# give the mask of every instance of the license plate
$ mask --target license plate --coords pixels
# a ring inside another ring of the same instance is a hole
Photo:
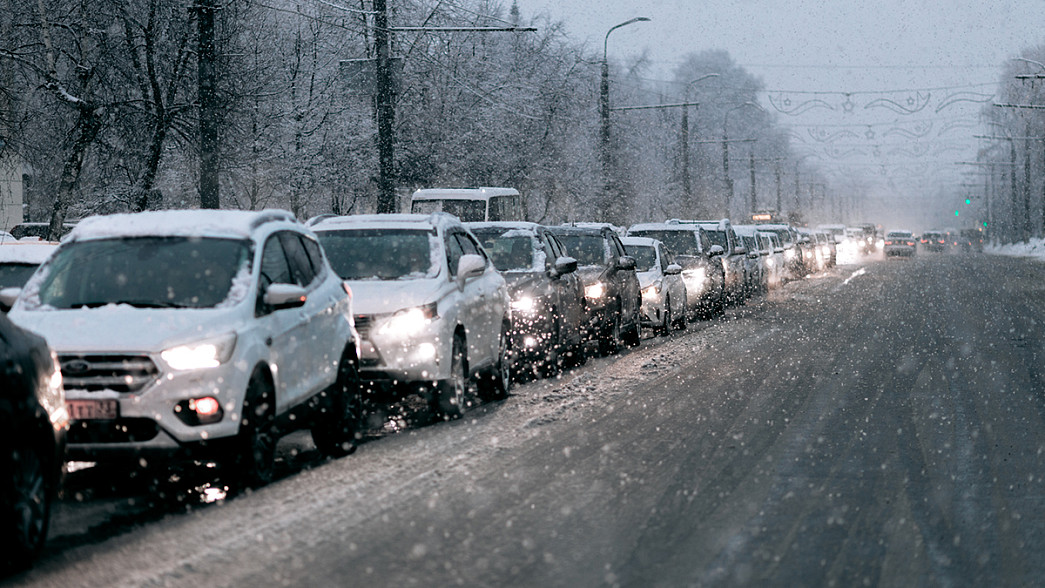
[[[103,399],[99,400],[66,400],[68,412],[73,420],[91,420],[106,419],[110,420],[118,418],[118,401],[114,399]]]

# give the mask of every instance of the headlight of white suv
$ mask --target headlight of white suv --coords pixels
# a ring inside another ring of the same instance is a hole
[[[230,358],[235,347],[236,339],[236,333],[230,333],[225,335],[193,343],[177,346],[160,352],[161,357],[172,370],[183,371],[218,367]]]
[[[378,332],[383,335],[387,335],[399,338],[408,338],[420,334],[436,315],[436,308],[434,303],[418,307],[414,307],[401,310],[384,320],[378,328]]]
[[[653,284],[642,290],[642,295],[643,299],[648,300],[654,301],[658,299],[659,295],[659,284]]]

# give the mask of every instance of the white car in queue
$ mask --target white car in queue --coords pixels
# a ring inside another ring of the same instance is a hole
[[[622,237],[621,241],[628,255],[636,260],[636,271],[642,293],[641,322],[643,326],[651,327],[660,334],[667,336],[673,328],[685,329],[687,325],[687,303],[686,286],[682,278],[682,267],[674,261],[672,254],[661,241],[642,237]]]
[[[82,220],[21,289],[2,289],[0,299],[13,306],[8,316],[14,322],[45,337],[59,357],[71,423],[66,456],[71,460],[166,468],[176,463],[215,462],[238,483],[256,487],[272,479],[277,437],[298,428],[309,428],[318,450],[330,456],[344,455],[354,450],[359,420],[360,389],[357,371],[357,336],[351,321],[351,299],[346,288],[328,264],[313,233],[286,211],[171,210],[93,217]]]
[[[502,397],[508,393],[510,370],[509,364],[510,302],[507,284],[477,240],[455,216],[440,212],[429,214],[380,214],[321,218],[312,225],[334,269],[353,290],[355,323],[361,337],[361,376],[366,385],[370,403],[418,392],[425,395],[432,410],[445,418],[458,418],[470,403],[469,386],[473,380],[482,399]]]

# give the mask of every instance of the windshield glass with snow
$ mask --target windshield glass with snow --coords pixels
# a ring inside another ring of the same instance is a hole
[[[0,265],[0,288],[15,287],[21,287],[27,282],[29,278],[37,268],[39,264],[9,263],[4,263]]]
[[[578,265],[602,265],[606,262],[607,256],[607,252],[604,239],[599,235],[592,235],[575,234],[571,235],[559,235],[559,239],[563,244],[567,252],[578,261]]]
[[[229,296],[235,277],[250,263],[251,249],[248,241],[224,238],[140,237],[81,241],[59,249],[55,254],[39,286],[38,296],[40,304],[50,308],[65,309],[122,304],[146,308],[211,308],[219,305]]]
[[[433,261],[431,239],[433,231],[416,229],[354,229],[348,230],[319,232],[318,237],[335,272],[344,280],[381,280],[420,279],[434,274],[437,270]]]
[[[534,267],[533,254],[533,240],[531,236],[517,234],[513,235],[507,234],[503,231],[494,231],[478,230],[473,232],[489,254],[496,268],[500,271],[532,271]]]
[[[688,255],[695,256],[700,254],[697,240],[693,232],[689,231],[667,230],[640,230],[638,231],[629,231],[629,236],[638,236],[650,238],[662,241],[668,248],[678,255]]]
[[[655,248],[651,246],[641,245],[625,245],[627,254],[635,259],[636,265],[636,271],[641,272],[650,271],[657,268],[657,258]]]

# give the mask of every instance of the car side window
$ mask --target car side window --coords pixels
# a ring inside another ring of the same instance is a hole
[[[619,258],[627,255],[623,246],[619,239],[616,235],[610,234],[609,236],[609,240],[611,244],[611,252],[614,257]]]
[[[308,287],[312,282],[316,275],[304,246],[296,233],[288,232],[279,233],[280,239],[286,253],[292,274],[294,278],[294,283],[303,287]]]
[[[667,248],[662,246],[660,249],[660,255],[661,269],[666,270],[668,265],[674,262],[674,257],[672,253]]]
[[[464,254],[478,255],[486,260],[486,255],[484,250],[479,243],[472,238],[468,233],[458,233],[454,236],[459,242],[462,250]]]
[[[448,233],[445,237],[445,241],[447,260],[449,268],[449,275],[454,278],[457,274],[458,265],[461,257],[464,253],[460,244],[456,237],[456,234]]]
[[[271,235],[265,242],[261,260],[259,285],[262,292],[270,285],[274,283],[283,283],[290,284],[294,283],[286,256],[278,235]]]
[[[542,238],[547,244],[550,260],[553,262],[559,258],[567,255],[564,248],[555,236],[549,233],[545,233]]]
[[[542,241],[546,242],[547,261],[546,262],[547,267],[554,267],[555,262],[561,257],[568,257],[570,255],[562,244],[554,234],[544,232]]]
[[[303,235],[299,235],[303,244],[314,272],[317,275],[321,275],[324,268],[322,249],[318,242],[310,236]]]
[[[707,235],[703,230],[698,233],[699,237],[698,238],[700,246],[700,250],[703,252],[707,252],[710,248],[710,241]]]

